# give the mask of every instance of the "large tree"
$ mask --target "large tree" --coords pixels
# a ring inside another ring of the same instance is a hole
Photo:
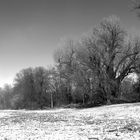
[[[110,101],[110,96],[119,97],[119,89],[121,82],[128,74],[133,72],[137,69],[139,65],[140,43],[138,39],[128,41],[128,37],[126,33],[120,25],[118,18],[114,16],[110,17],[105,19],[95,28],[90,36],[82,40],[79,49],[79,55],[81,63],[81,64],[85,65],[95,73],[99,80],[99,88],[103,91],[101,92],[106,96],[108,101]]]

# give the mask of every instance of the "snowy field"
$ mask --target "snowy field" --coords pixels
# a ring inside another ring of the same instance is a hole
[[[42,140],[140,140],[140,105],[138,102],[137,104],[133,104],[115,105],[99,107],[95,108],[85,109],[64,109],[36,111],[27,111],[23,110],[15,111],[16,110],[10,111],[11,110],[0,111],[0,140],[37,140],[35,139]]]

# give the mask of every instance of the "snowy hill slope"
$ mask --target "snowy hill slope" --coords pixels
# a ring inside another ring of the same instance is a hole
[[[140,106],[139,102],[134,104],[121,104],[117,105],[105,106],[95,108],[83,109],[58,109],[54,110],[32,111],[20,110],[16,111],[16,110],[11,111],[11,110],[0,111],[0,139],[9,140],[31,140],[35,139],[48,140],[140,140]]]

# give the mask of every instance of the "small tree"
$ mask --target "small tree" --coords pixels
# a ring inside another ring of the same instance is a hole
[[[73,102],[72,96],[73,97],[74,97],[73,94],[74,93],[73,90],[74,81],[73,79],[76,68],[76,58],[75,56],[76,52],[75,48],[74,43],[71,39],[70,41],[66,42],[65,47],[64,45],[63,50],[57,50],[55,53],[55,60],[57,63],[57,68],[59,72],[59,77],[60,75],[59,80],[61,82],[59,82],[65,89],[65,95],[63,95],[67,97],[68,104],[69,103]]]

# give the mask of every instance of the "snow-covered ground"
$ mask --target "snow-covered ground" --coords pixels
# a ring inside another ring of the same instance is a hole
[[[84,109],[61,109],[37,111],[15,110],[10,110],[0,111],[0,139],[7,140],[32,140],[36,139],[40,140],[140,140],[140,103],[134,104],[115,105]]]

